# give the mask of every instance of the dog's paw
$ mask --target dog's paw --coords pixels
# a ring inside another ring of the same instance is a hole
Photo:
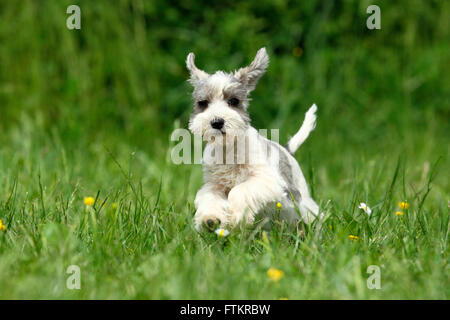
[[[230,227],[235,227],[241,223],[243,223],[247,225],[251,225],[253,224],[255,219],[254,215],[249,212],[240,211],[235,210],[231,209],[230,212],[229,223]]]
[[[215,204],[216,205],[212,204],[207,207],[203,206],[197,210],[194,219],[195,226],[196,230],[200,232],[203,228],[210,231],[213,231],[222,226],[222,227],[228,224],[229,220],[228,206],[224,204],[219,205]]]
[[[232,189],[228,195],[229,213],[229,223],[232,228],[243,222],[248,225],[253,224],[255,219],[252,210],[248,204],[245,196],[241,193],[239,189]]]
[[[203,228],[205,228],[210,231],[214,231],[222,225],[222,219],[221,219],[215,215],[211,214],[200,215],[197,211],[195,218],[194,218],[196,230],[200,232]]]

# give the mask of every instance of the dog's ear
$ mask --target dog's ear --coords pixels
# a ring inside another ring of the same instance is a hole
[[[189,53],[186,60],[186,64],[187,68],[190,72],[190,83],[207,78],[209,74],[199,69],[195,66],[195,56],[193,52]]]
[[[258,81],[265,72],[265,71],[268,66],[269,62],[269,57],[266,51],[265,46],[264,48],[259,49],[254,59],[249,66],[240,69],[236,71],[234,75],[240,82],[244,83],[247,87],[248,92],[250,92],[255,88]]]

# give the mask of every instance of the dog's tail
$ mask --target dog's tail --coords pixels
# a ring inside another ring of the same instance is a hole
[[[307,138],[312,130],[314,130],[316,123],[316,115],[317,107],[314,103],[306,113],[305,118],[301,127],[297,133],[289,140],[286,146],[287,150],[293,155],[297,150]]]

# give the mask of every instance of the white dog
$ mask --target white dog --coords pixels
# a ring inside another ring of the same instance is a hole
[[[195,67],[193,52],[189,54],[186,62],[190,75],[189,81],[194,87],[193,95],[195,106],[188,127],[194,135],[200,136],[207,142],[203,157],[204,184],[197,194],[195,200],[196,213],[194,218],[196,227],[199,232],[204,224],[210,231],[219,225],[233,227],[242,221],[248,224],[253,223],[256,214],[264,212],[280,212],[280,218],[293,222],[298,221],[297,207],[305,223],[309,223],[319,216],[319,207],[311,197],[303,174],[293,154],[306,139],[315,126],[317,106],[313,105],[307,112],[301,128],[290,140],[287,145],[283,147],[259,134],[250,124],[250,120],[247,110],[249,103],[249,95],[268,66],[269,60],[266,50],[262,48],[257,53],[255,58],[251,64],[233,73],[218,71],[211,75]],[[275,209],[278,201],[282,208]]]

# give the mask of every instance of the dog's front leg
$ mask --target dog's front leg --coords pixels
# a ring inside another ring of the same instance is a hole
[[[197,231],[201,230],[203,223],[211,230],[219,225],[226,225],[228,222],[229,209],[226,197],[223,191],[218,188],[216,184],[210,183],[206,183],[197,193],[194,203],[196,210],[194,220]]]
[[[230,218],[229,222],[232,227],[244,220],[248,225],[254,222],[255,215],[268,203],[282,200],[283,189],[278,179],[269,174],[265,174],[258,176],[254,176],[231,189],[228,196],[228,202],[230,209]]]

